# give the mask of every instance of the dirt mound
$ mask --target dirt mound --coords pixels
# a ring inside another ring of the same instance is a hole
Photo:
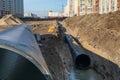
[[[5,16],[1,19],[0,20],[0,25],[15,25],[23,23],[20,19],[15,16],[11,14]]]
[[[79,40],[84,47],[89,50],[106,59],[116,64],[120,67],[120,54],[119,56],[120,52],[120,11],[115,12],[106,14],[99,15],[101,14],[93,14],[77,17],[68,18],[63,21],[63,22],[66,27],[68,31],[68,33],[69,33],[78,39],[79,39]],[[113,67],[109,63],[106,65],[104,66],[110,67],[107,69],[110,70],[108,69],[115,69],[115,67]],[[113,72],[113,74],[118,72],[115,72],[114,72],[115,70],[113,70]],[[115,78],[111,80],[115,80],[118,78]],[[108,70],[108,72],[109,74],[110,72]],[[116,71],[118,70],[116,68],[116,70]],[[98,63],[99,65],[99,62]],[[104,73],[104,70],[103,71]]]
[[[110,53],[116,53],[120,53],[118,50],[119,46],[120,47],[119,43],[120,39],[120,12],[114,12],[116,13],[102,14],[103,15],[97,14],[92,14],[79,17],[67,18],[64,22],[68,29],[71,34],[81,40],[81,42],[85,42],[84,41],[88,43],[89,45],[106,52],[111,52],[108,54],[110,55]]]

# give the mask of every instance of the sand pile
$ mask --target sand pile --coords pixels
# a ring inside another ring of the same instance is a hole
[[[0,25],[15,25],[23,23],[20,19],[15,16],[12,15],[12,14],[8,14],[10,15],[7,15],[0,19]]]
[[[113,58],[112,54],[119,53],[120,55],[119,49],[120,45],[119,40],[120,42],[120,14],[119,12],[115,12],[115,13],[104,14],[102,15],[96,14],[92,14],[84,16],[79,17],[67,18],[64,22],[68,29],[71,34],[81,40],[81,42],[86,42],[91,46],[95,48],[99,49],[106,52],[109,52],[109,56],[111,52],[111,55]]]
[[[111,78],[112,80],[116,80],[118,79],[118,75],[116,78],[115,76],[119,74],[120,75],[119,71],[120,71],[120,40],[120,13],[118,10],[117,12],[106,14],[101,14],[103,15],[97,14],[93,14],[77,17],[68,18],[65,20],[63,22],[66,27],[68,31],[68,33],[72,34],[72,35],[78,39],[85,48],[93,52],[107,60],[108,60],[113,63],[118,65],[119,66],[118,69],[111,64],[111,66],[109,62],[107,65],[103,65],[106,66],[105,69],[108,68],[109,71],[108,72],[110,75],[113,75],[113,79]],[[103,69],[100,71],[107,72]],[[105,61],[100,60],[104,63],[102,64],[107,64],[103,62]],[[100,59],[99,61],[98,59],[98,64],[99,64]],[[100,64],[99,67],[101,67]],[[95,59],[96,60],[97,62],[97,59]],[[108,80],[107,78],[106,80]]]

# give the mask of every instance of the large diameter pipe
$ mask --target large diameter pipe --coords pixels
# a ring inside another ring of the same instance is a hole
[[[45,61],[41,52],[40,48],[39,48],[34,36],[32,30],[29,25],[25,24],[21,24],[21,25],[16,26],[0,32],[0,80],[53,80],[48,68],[48,67]]]
[[[84,53],[82,49],[81,50],[74,47],[76,46],[73,44],[73,40],[74,41],[70,35],[66,34],[65,37],[67,43],[71,51],[72,55],[73,58],[76,66],[80,69],[88,69],[90,65],[91,61],[89,56]]]
[[[0,80],[46,80],[45,76],[43,75],[41,71],[39,71],[39,69],[31,62],[25,58],[18,54],[12,51],[5,49],[0,48]]]

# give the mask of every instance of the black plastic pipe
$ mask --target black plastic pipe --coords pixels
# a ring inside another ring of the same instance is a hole
[[[77,49],[74,47],[73,42],[74,41],[72,37],[70,35],[66,34],[65,37],[67,43],[71,51],[72,55],[73,58],[76,66],[80,69],[88,69],[91,63],[90,57],[83,52],[83,50]]]

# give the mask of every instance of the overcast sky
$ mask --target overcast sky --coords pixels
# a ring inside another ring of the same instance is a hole
[[[47,16],[47,11],[49,10],[58,11],[62,11],[62,5],[66,6],[65,5],[67,4],[67,0],[24,0],[24,12],[31,12],[39,15],[40,16]]]

